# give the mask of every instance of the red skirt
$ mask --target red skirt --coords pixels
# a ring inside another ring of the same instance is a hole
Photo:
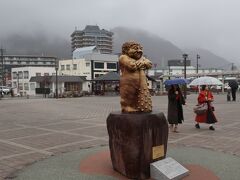
[[[199,123],[205,123],[212,124],[217,122],[217,120],[215,116],[215,115],[211,109],[208,109],[206,112],[206,113],[200,115],[196,115],[195,121]]]

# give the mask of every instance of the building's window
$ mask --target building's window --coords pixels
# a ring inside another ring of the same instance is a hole
[[[101,76],[103,74],[95,74],[95,78]]]
[[[107,63],[107,69],[116,69],[116,63]]]
[[[26,61],[26,64],[30,64],[30,61]]]
[[[49,76],[49,73],[44,73],[44,76]]]
[[[28,71],[24,71],[24,79],[28,79],[29,77],[29,72]]]
[[[14,88],[17,87],[17,82],[13,82],[13,86]]]
[[[41,76],[41,73],[36,73],[36,76]]]
[[[18,76],[19,79],[23,79],[23,73],[24,72],[20,71],[18,73],[19,78]]]
[[[36,61],[34,61],[34,64],[38,64],[38,62]]]
[[[21,83],[19,83],[19,90],[23,90],[23,84]]]
[[[30,83],[30,89],[31,91],[35,90],[35,83]]]
[[[16,79],[17,79],[17,72],[14,72],[12,73],[13,77],[11,78]]]
[[[24,90],[29,90],[29,88],[28,83],[24,83]]]
[[[86,67],[89,67],[90,66],[90,62],[87,62],[86,65]]]
[[[61,65],[61,70],[65,70],[65,65]]]
[[[73,70],[77,70],[77,64],[73,64]]]
[[[21,61],[17,61],[18,64],[21,64]]]
[[[43,61],[43,64],[46,64],[46,61]]]
[[[66,66],[66,70],[70,70],[70,65],[68,63]]]
[[[96,62],[95,63],[95,68],[100,69],[104,69],[104,63]]]

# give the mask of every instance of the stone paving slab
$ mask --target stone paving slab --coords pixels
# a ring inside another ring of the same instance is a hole
[[[44,130],[33,128],[23,128],[19,129],[12,129],[8,131],[0,131],[0,138],[3,139],[10,139],[19,138],[23,137],[30,136],[33,134],[37,135],[46,134],[50,132],[51,131],[45,130]]]
[[[90,131],[91,133],[91,135],[97,137],[108,137],[108,135],[106,125],[101,125],[103,126],[87,127],[83,129],[81,129],[70,131],[68,132],[76,133],[80,135],[84,135],[85,133],[85,135],[89,134]]]
[[[81,141],[88,140],[92,139],[90,138],[79,135],[70,134],[64,133],[56,133],[52,134],[37,136],[24,138],[11,140],[13,141],[13,142],[24,145],[32,147],[38,149],[44,149],[49,147],[53,147],[59,145],[64,144]]]
[[[90,147],[104,145],[108,144],[108,140],[106,128],[106,119],[110,112],[120,110],[119,97],[92,96],[92,97],[55,99],[32,99],[14,98],[10,100],[4,99],[0,100],[0,179],[5,177],[14,170],[23,168],[27,164],[43,158],[49,157],[52,155]],[[240,103],[239,98],[240,94],[237,94],[237,102],[226,102],[226,95],[214,94],[215,98],[214,106],[216,110],[215,112],[219,122],[215,125],[216,131],[209,131],[206,124],[201,125],[201,129],[194,129],[194,122],[195,116],[192,110],[196,103],[197,95],[192,94],[187,97],[187,105],[183,107],[185,120],[182,125],[178,125],[180,133],[176,134],[171,132],[169,134],[169,145],[183,145],[189,147],[201,147],[213,150],[219,152],[224,152],[240,156],[240,112],[239,108]],[[162,112],[166,115],[167,111],[167,96],[153,96],[153,109]],[[34,155],[37,157],[29,157]],[[11,166],[7,165],[11,162]]]
[[[0,139],[0,159],[6,156],[10,156],[16,154],[22,153],[29,152],[29,150],[22,147],[13,146],[15,145],[13,144],[7,143],[6,141],[2,142],[1,141]]]
[[[86,123],[70,122],[62,122],[60,123],[50,124],[41,126],[41,128],[44,128],[54,130],[63,130],[67,131],[68,130],[79,129],[83,129],[87,127],[91,127],[94,126],[95,128],[95,125],[86,124]]]

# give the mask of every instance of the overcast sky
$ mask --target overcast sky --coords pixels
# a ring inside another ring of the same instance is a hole
[[[182,49],[195,47],[207,49],[218,55],[223,57],[232,62],[240,62],[240,53],[239,49],[240,33],[240,0],[0,0],[0,38],[6,36],[13,34],[11,33],[27,34],[34,37],[38,32],[51,33],[62,36],[67,39],[70,39],[70,35],[76,27],[81,30],[87,25],[98,25],[102,28],[109,30],[115,27],[121,26],[142,29],[152,33],[156,34],[160,37],[170,41]]]

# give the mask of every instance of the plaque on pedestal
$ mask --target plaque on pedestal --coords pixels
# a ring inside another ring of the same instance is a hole
[[[189,171],[179,163],[173,159],[169,157],[162,160],[157,161],[150,164],[150,170],[151,178],[152,178],[156,180],[177,180],[181,179],[189,174]]]

